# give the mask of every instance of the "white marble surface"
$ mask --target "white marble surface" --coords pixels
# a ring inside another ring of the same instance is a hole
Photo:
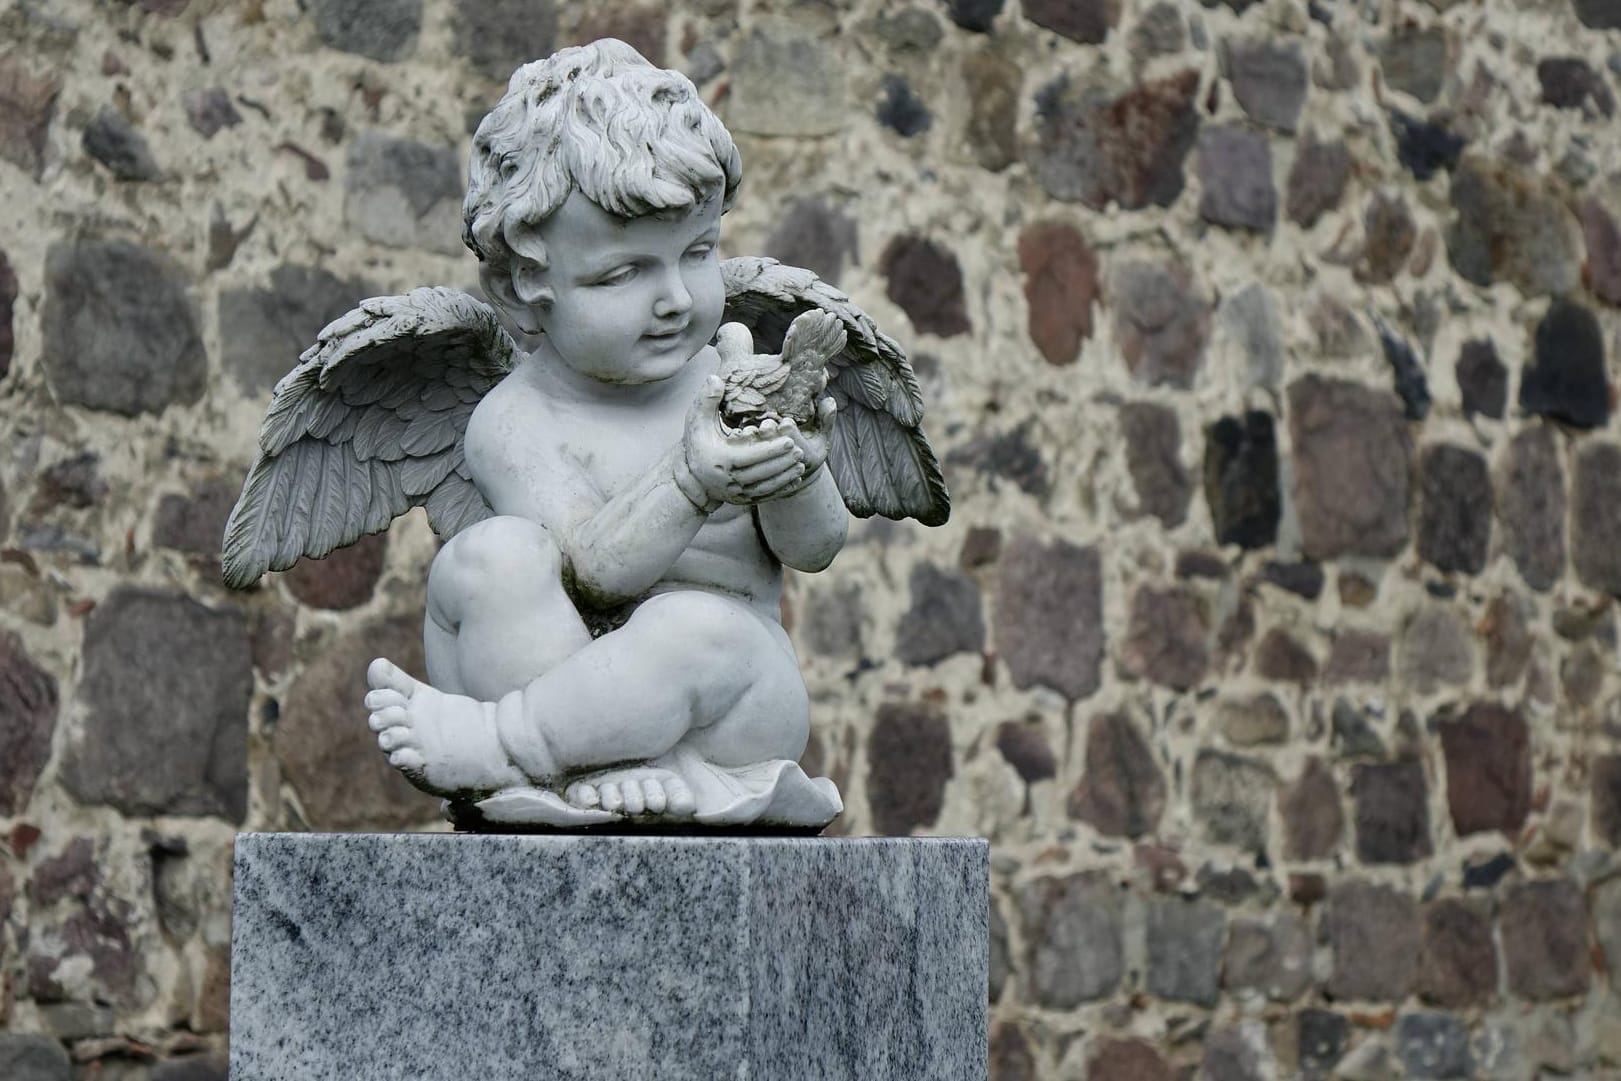
[[[232,1077],[237,1081],[644,1078],[863,1081],[983,1081],[987,1074],[988,846],[983,840],[580,837],[540,836],[244,834],[237,840],[232,975]]]

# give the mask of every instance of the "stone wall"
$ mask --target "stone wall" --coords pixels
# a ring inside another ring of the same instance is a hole
[[[993,1078],[1026,1079],[1606,1076],[1621,1074],[1621,689],[1615,597],[1621,593],[1621,451],[1610,387],[1621,353],[1621,4],[1614,0],[916,0],[671,0],[2,0],[0,21],[0,779],[0,1075],[107,1078],[219,1078],[228,993],[229,853],[236,829],[390,829],[431,825],[436,806],[390,774],[356,711],[365,660],[382,652],[420,670],[421,585],[434,542],[421,519],[236,595],[218,586],[218,542],[272,384],[324,323],[367,294],[477,280],[456,225],[468,134],[518,60],[609,33],[690,74],[740,140],[747,180],[723,243],[813,267],[846,290],[913,351],[957,508],[944,529],[866,522],[830,572],[792,578],[785,610],[815,697],[810,765],[841,782],[847,833],[983,833],[994,840]]]

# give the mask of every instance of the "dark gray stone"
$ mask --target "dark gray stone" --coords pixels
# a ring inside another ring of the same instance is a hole
[[[1299,41],[1271,38],[1252,38],[1226,42],[1222,58],[1236,99],[1247,115],[1256,122],[1286,132],[1295,132],[1304,102],[1309,79],[1305,53]]]
[[[1612,848],[1621,848],[1621,753],[1595,756],[1592,767],[1592,824],[1595,835]]]
[[[889,48],[899,52],[930,53],[943,41],[945,32],[939,20],[932,12],[921,7],[904,7],[897,10],[880,14],[868,24],[873,34]]]
[[[835,657],[856,657],[862,655],[865,618],[865,607],[860,586],[852,582],[830,588],[824,587],[811,591],[806,598],[800,636],[815,654]]]
[[[45,1035],[0,1032],[0,1076],[10,1081],[68,1081],[72,1075],[72,1063],[66,1050],[57,1040]]]
[[[1621,536],[1621,447],[1606,443],[1589,443],[1578,452],[1574,464],[1572,491],[1572,563],[1582,584],[1621,597],[1621,545],[1617,545],[1616,538]]]
[[[1348,629],[1335,635],[1323,673],[1324,682],[1331,685],[1346,683],[1383,683],[1390,674],[1390,641],[1388,636],[1377,632]]]
[[[1004,722],[997,727],[995,744],[999,753],[1018,773],[1023,781],[1030,783],[1055,777],[1057,773],[1057,760],[1038,720]]]
[[[1357,859],[1368,864],[1411,863],[1429,855],[1433,850],[1430,836],[1426,781],[1422,764],[1416,760],[1391,763],[1364,763],[1354,766],[1351,789],[1354,805]]]
[[[110,804],[127,814],[219,815],[239,823],[246,813],[248,709],[252,691],[251,650],[247,621],[233,609],[212,610],[175,593],[120,587],[97,605],[86,622],[83,674],[78,693],[87,710],[82,739],[70,745],[63,767],[64,784],[82,802]]]
[[[1005,169],[1019,157],[1018,122],[1019,99],[1022,95],[1023,68],[995,47],[986,47],[964,56],[961,69],[968,96],[968,114],[965,131],[966,140],[980,167],[996,172]]]
[[[1001,1081],[1036,1081],[1037,1074],[1036,1060],[1028,1038],[1018,1023],[1008,1020],[998,1020],[992,1023],[989,1041],[989,1061],[990,1075]]]
[[[145,139],[118,109],[104,105],[86,126],[82,136],[82,146],[86,153],[109,170],[117,179],[129,181],[153,181],[161,178],[162,172],[154,158]]]
[[[228,1081],[228,1063],[225,1058],[205,1054],[167,1061],[156,1065],[151,1075],[151,1081]]]
[[[1071,817],[1088,822],[1103,835],[1137,839],[1155,831],[1166,804],[1166,782],[1149,745],[1129,716],[1121,712],[1094,717],[1088,724],[1084,773],[1069,799],[1068,812]]]
[[[1199,137],[1198,167],[1201,186],[1199,213],[1205,220],[1217,225],[1265,232],[1272,228],[1277,217],[1278,199],[1273,179],[1270,148],[1264,134],[1229,125],[1206,127]]]
[[[1516,564],[1526,584],[1536,590],[1547,590],[1558,580],[1564,569],[1566,502],[1564,476],[1557,433],[1551,425],[1541,424],[1518,433],[1509,445],[1498,511],[1502,525],[1503,547]],[[1603,476],[1593,476],[1602,483]]]
[[[1107,304],[1114,309],[1116,342],[1136,382],[1148,385],[1166,385],[1183,390],[1191,387],[1203,361],[1210,324],[1210,308],[1185,265],[1132,262],[1116,266],[1107,281]]]
[[[1010,963],[1007,922],[1002,913],[1002,906],[993,899],[989,906],[989,961],[988,968],[989,998],[992,1003],[1001,1000],[1011,967]]]
[[[365,130],[350,144],[347,155],[344,207],[345,220],[365,239],[391,248],[423,248],[448,254],[461,254],[461,210],[465,169],[461,151],[449,146],[431,145]]]
[[[903,310],[919,333],[949,337],[967,333],[972,329],[966,310],[962,273],[956,255],[947,247],[920,235],[904,234],[892,237],[880,257],[880,270],[887,278],[886,292],[890,300]]]
[[[1224,909],[1214,903],[1177,897],[1153,897],[1146,900],[1146,933],[1148,953],[1147,986],[1149,992],[1163,999],[1191,1002],[1207,1007],[1214,1006],[1218,996],[1225,925]]]
[[[310,5],[317,33],[326,44],[339,50],[386,62],[404,59],[414,51],[422,22],[422,0],[311,0]]]
[[[121,241],[80,240],[53,243],[46,253],[42,362],[47,380],[58,401],[132,416],[160,412],[170,404],[195,402],[206,386],[206,361],[195,308],[187,293],[189,275],[165,255]]]
[[[1353,161],[1345,143],[1340,140],[1320,142],[1309,131],[1301,141],[1287,182],[1285,211],[1290,220],[1304,228],[1310,229],[1325,214],[1339,205],[1352,172]]]
[[[1265,1081],[1273,1075],[1263,1064],[1261,1054],[1238,1027],[1221,1027],[1208,1032],[1203,1039],[1203,1048],[1199,1076],[1210,1081]]]
[[[1412,441],[1394,396],[1353,383],[1308,375],[1289,386],[1288,399],[1295,464],[1295,494],[1304,555],[1323,561],[1344,555],[1393,556],[1406,546],[1408,534],[1408,503],[1412,480]]]
[[[1316,756],[1308,759],[1299,777],[1281,791],[1279,798],[1279,810],[1284,829],[1284,855],[1291,860],[1319,860],[1331,858],[1340,846],[1344,831],[1344,816],[1338,782],[1329,768]]]
[[[20,815],[25,811],[39,777],[50,755],[59,702],[56,678],[32,661],[16,634],[0,631],[0,815]]]
[[[1585,26],[1595,29],[1621,29],[1621,3],[1616,0],[1573,0],[1573,5],[1578,17]]]
[[[322,328],[379,291],[364,280],[341,279],[322,268],[283,264],[272,270],[268,288],[242,288],[222,290],[218,300],[219,325],[230,330],[221,337],[223,366],[235,376],[244,390],[256,394],[267,393],[277,381],[297,364],[300,353],[313,344]]]
[[[1465,279],[1485,287],[1500,279],[1512,282],[1528,295],[1561,295],[1579,288],[1582,259],[1578,224],[1561,199],[1540,178],[1509,165],[1502,165],[1471,157],[1454,172],[1449,194],[1458,219],[1447,231],[1448,252],[1454,269]]]
[[[222,129],[240,124],[243,118],[232,103],[230,97],[222,87],[186,91],[181,98],[183,108],[191,127],[206,139],[210,139]]]
[[[341,1076],[359,1081],[398,1077],[402,1061],[419,1077],[511,1076],[542,1064],[545,1076],[570,1081],[599,1077],[794,1077],[811,1061],[831,1081],[985,1078],[988,848],[983,840],[828,839],[245,834],[236,843],[230,1075],[272,1081]]]
[[[1480,454],[1462,447],[1443,444],[1427,448],[1420,457],[1420,506],[1417,541],[1419,555],[1443,571],[1477,574],[1485,567],[1490,537],[1493,494],[1487,463]]]
[[[1036,96],[1036,140],[1028,155],[1034,177],[1052,198],[1104,209],[1112,200],[1128,211],[1151,205],[1168,206],[1179,197],[1185,185],[1184,162],[1198,135],[1200,119],[1195,100],[1199,84],[1198,72],[1191,70],[1141,84],[1117,98],[1071,85],[1064,78],[1043,88]]]
[[[504,83],[519,65],[550,55],[556,48],[557,14],[553,0],[455,0],[455,16],[451,20],[454,49],[466,58],[478,73]]]
[[[1470,630],[1456,610],[1432,601],[1420,608],[1404,626],[1399,645],[1399,668],[1403,681],[1423,695],[1447,686],[1461,686],[1469,680],[1473,666],[1473,653]]]
[[[1369,199],[1363,214],[1364,236],[1363,250],[1354,270],[1357,280],[1367,284],[1389,284],[1405,266],[1417,238],[1417,228],[1405,201],[1400,194],[1376,192]]]
[[[1419,119],[1393,109],[1390,113],[1390,127],[1397,144],[1397,156],[1399,163],[1419,181],[1427,181],[1440,171],[1450,171],[1455,169],[1467,143],[1467,139],[1455,134],[1442,124]]]
[[[1180,52],[1189,46],[1188,30],[1179,7],[1170,0],[1161,0],[1144,11],[1132,30],[1130,38],[1130,50],[1134,58],[1141,60]]]
[[[1507,369],[1498,358],[1494,344],[1490,338],[1468,341],[1462,346],[1455,371],[1461,395],[1463,412],[1467,418],[1478,414],[1499,420],[1504,414],[1507,400],[1508,376]]]
[[[1542,92],[1541,102],[1558,108],[1580,110],[1592,117],[1599,115],[1608,118],[1614,116],[1616,104],[1614,96],[1600,73],[1580,57],[1573,56],[1546,57],[1538,62],[1537,73]]]
[[[1273,560],[1264,564],[1257,579],[1309,600],[1316,600],[1321,594],[1326,583],[1326,575],[1320,564],[1308,562],[1286,562]]]
[[[947,14],[956,25],[966,30],[979,33],[988,33],[991,29],[995,19],[1001,12],[1005,4],[1005,0],[946,0]]]
[[[1463,1021],[1450,1015],[1435,1013],[1403,1014],[1397,1021],[1396,1036],[1398,1054],[1409,1078],[1437,1079],[1470,1077],[1472,1068],[1469,1031]]]
[[[1044,499],[1050,492],[1049,472],[1040,447],[1029,436],[1034,421],[1028,419],[1008,431],[972,439],[950,452],[946,463],[969,465],[991,478],[989,486],[993,492],[998,491],[998,479],[1010,481],[1026,494]]]
[[[1587,989],[1591,971],[1589,933],[1586,908],[1581,888],[1572,880],[1561,878],[1525,881],[1506,888],[1499,912],[1499,925],[1510,991],[1526,999],[1544,1001],[1580,994]]]
[[[1323,1009],[1304,1009],[1296,1017],[1296,1041],[1304,1081],[1326,1081],[1342,1057],[1348,1044],[1350,1035],[1350,1022],[1345,1016]]]
[[[940,569],[926,562],[921,562],[912,569],[910,580],[911,605],[897,626],[895,654],[904,663],[915,666],[932,665],[958,652],[983,653],[985,646],[985,628],[978,585],[971,579],[954,571]]]
[[[899,836],[934,825],[943,806],[945,786],[953,774],[950,726],[945,716],[931,705],[906,702],[888,702],[880,704],[868,743],[867,793],[875,827],[881,834]]]
[[[1026,950],[1023,972],[1029,998],[1039,1006],[1064,1010],[1111,995],[1119,985],[1124,972],[1120,894],[1106,872],[1087,872],[1060,878],[1033,879],[1019,890],[1018,901]]]
[[[764,253],[788,265],[809,269],[831,284],[837,284],[846,265],[858,262],[858,242],[856,222],[818,196],[797,199],[785,209],[776,229],[765,243]]]
[[[1027,19],[1068,39],[1084,44],[1101,44],[1118,21],[1120,10],[1119,0],[1023,0],[1022,11]]]
[[[1422,421],[1427,417],[1432,403],[1424,367],[1413,347],[1406,339],[1398,334],[1382,320],[1375,319],[1376,329],[1382,353],[1391,370],[1394,389],[1402,402],[1404,417],[1411,421]]]
[[[1269,388],[1275,387],[1283,371],[1284,354],[1279,332],[1277,306],[1270,292],[1259,282],[1253,282],[1224,298],[1220,306],[1218,317],[1230,341],[1243,352],[1247,365],[1246,375],[1250,385]]]
[[[1437,721],[1446,763],[1448,806],[1458,836],[1496,830],[1513,838],[1523,828],[1534,795],[1529,730],[1524,716],[1517,710],[1487,702],[1473,703],[1461,716]]]
[[[155,545],[215,559],[219,559],[226,521],[240,493],[240,486],[223,479],[196,483],[190,496],[168,494],[163,496],[153,516],[152,541]]]
[[[1217,541],[1251,549],[1271,546],[1275,542],[1281,510],[1278,477],[1278,458],[1273,418],[1265,412],[1251,411],[1240,417],[1222,417],[1207,430],[1204,465],[1204,489]]]
[[[4,251],[0,251],[0,379],[4,379],[9,372],[14,352],[13,312],[18,293],[18,283],[15,272]],[[5,526],[3,502],[0,502],[0,533],[4,532]]]
[[[1311,986],[1312,939],[1305,921],[1288,911],[1279,909],[1264,919],[1238,918],[1229,923],[1227,944],[1222,964],[1222,985],[1230,989],[1255,991],[1277,1002],[1292,1002]]]
[[[1268,820],[1276,779],[1271,767],[1263,761],[1210,750],[1200,750],[1192,770],[1191,788],[1194,817],[1200,824],[1205,838],[1214,843],[1231,845],[1252,852],[1264,851],[1268,840]]]
[[[1433,103],[1438,97],[1446,75],[1451,69],[1445,30],[1440,27],[1403,27],[1381,44],[1380,57],[1385,83],[1392,88],[1411,95],[1426,104]]]
[[[1523,371],[1518,402],[1526,412],[1547,416],[1581,428],[1601,428],[1609,419],[1610,409],[1603,332],[1593,311],[1569,299],[1553,301],[1535,333],[1535,363]]]
[[[929,130],[933,122],[933,117],[925,102],[911,87],[907,80],[899,74],[889,73],[884,76],[881,85],[883,97],[878,104],[875,115],[879,122],[903,137],[912,137]]]
[[[1203,606],[1196,594],[1181,585],[1160,589],[1143,584],[1134,594],[1126,637],[1120,649],[1121,666],[1131,675],[1180,691],[1188,691],[1203,677],[1209,658]]]
[[[1488,1004],[1497,992],[1498,964],[1490,920],[1482,905],[1460,898],[1442,898],[1426,905],[1424,912],[1423,952],[1419,963],[1418,992],[1426,1002],[1449,1009],[1458,1009]]]
[[[1046,545],[1027,535],[1016,535],[1008,544],[1001,561],[994,618],[995,643],[1017,689],[1041,684],[1054,688],[1072,700],[1087,698],[1099,688],[1103,648],[1101,559],[1096,548],[1082,548],[1060,539]]]
[[[1324,937],[1333,953],[1333,971],[1324,989],[1335,1000],[1401,1001],[1412,985],[1421,946],[1418,910],[1412,899],[1391,887],[1347,879],[1331,887],[1323,922]]]

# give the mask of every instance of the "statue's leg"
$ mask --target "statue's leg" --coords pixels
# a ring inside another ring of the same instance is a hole
[[[658,595],[641,605],[624,626],[590,643],[528,684],[519,697],[521,716],[506,715],[502,736],[518,731],[535,740],[534,753],[548,757],[559,772],[571,772],[659,757],[683,742],[713,764],[726,767],[779,759],[798,759],[808,737],[808,696],[787,636],[773,620],[742,602],[707,592],[682,591]],[[508,747],[529,772],[523,739],[507,739]]]
[[[440,690],[492,702],[522,687],[590,642],[590,635],[561,584],[561,556],[544,527],[519,517],[500,516],[475,524],[450,540],[435,557],[429,573],[425,626],[425,650],[429,683]]]

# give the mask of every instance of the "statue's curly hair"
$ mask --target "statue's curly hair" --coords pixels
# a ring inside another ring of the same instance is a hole
[[[684,75],[656,67],[623,41],[606,39],[567,49],[517,69],[504,96],[481,122],[474,137],[464,209],[463,240],[490,272],[509,273],[515,254],[546,268],[549,260],[537,230],[576,188],[603,209],[627,219],[695,205],[719,185],[724,208],[729,208],[741,179],[741,158],[730,135]]]

